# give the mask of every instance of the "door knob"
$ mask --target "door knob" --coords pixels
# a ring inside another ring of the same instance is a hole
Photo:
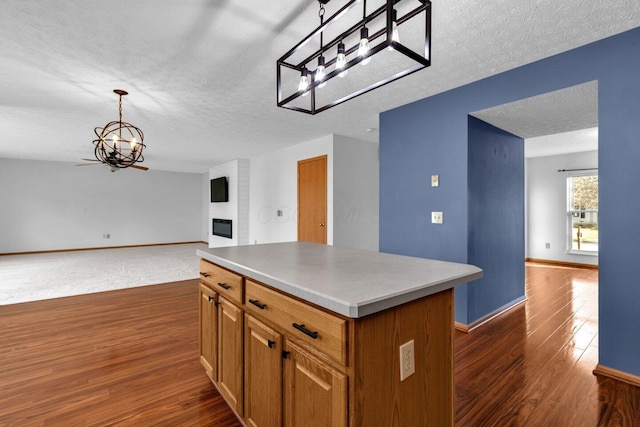
[[[324,227],[325,225],[324,221],[323,223],[322,221],[319,225],[321,226],[319,227]]]

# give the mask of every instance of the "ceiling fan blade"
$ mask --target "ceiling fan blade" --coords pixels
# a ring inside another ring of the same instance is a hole
[[[129,167],[141,170],[146,171],[150,168],[147,167],[134,165],[132,165]]]

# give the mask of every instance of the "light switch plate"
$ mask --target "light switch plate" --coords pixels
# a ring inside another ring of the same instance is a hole
[[[431,222],[434,224],[443,224],[443,212],[431,212]]]
[[[434,187],[439,187],[439,175],[436,174],[431,176],[431,186]]]

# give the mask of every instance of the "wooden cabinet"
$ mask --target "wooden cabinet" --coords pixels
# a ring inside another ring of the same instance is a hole
[[[243,277],[235,273],[210,263],[204,260],[201,260],[200,265],[200,280],[212,289],[229,300],[239,304],[243,304]]]
[[[250,315],[245,314],[245,421],[248,426],[255,427],[282,427],[282,372],[283,368],[282,349],[282,336],[273,329],[267,326]]]
[[[243,314],[242,310],[222,297],[219,297],[218,312],[218,374],[217,383],[220,391],[227,400],[227,401],[241,417],[243,413]]]
[[[316,308],[264,286],[247,278],[246,283],[246,295],[247,301],[246,310],[257,316],[261,316],[294,338],[305,342],[341,363],[345,365],[347,356],[347,320]]]
[[[199,334],[200,338],[199,342],[200,360],[207,374],[213,381],[217,380],[217,312],[217,294],[207,286],[201,283],[199,287]]]
[[[285,406],[285,427],[309,426],[347,427],[347,376],[343,373],[322,362],[300,347],[287,340],[285,347],[285,367],[284,384]]]
[[[385,426],[453,426],[453,290],[449,289],[360,318],[347,318],[288,295],[252,279],[222,268],[203,260],[200,293],[200,350],[202,363],[215,385],[245,425],[255,427],[282,427],[319,426],[342,427]],[[415,373],[404,380],[400,380],[399,347],[410,340],[414,341]]]

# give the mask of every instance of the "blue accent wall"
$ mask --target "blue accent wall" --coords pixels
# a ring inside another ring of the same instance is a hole
[[[469,170],[468,113],[587,82],[597,80],[599,91],[599,185],[600,189],[599,364],[640,376],[640,341],[632,334],[640,329],[640,284],[637,279],[640,242],[640,228],[635,227],[637,214],[640,210],[640,35],[640,27],[627,32],[557,55],[382,113],[380,117],[380,251],[468,263],[470,255],[469,213],[477,208],[467,185]],[[486,315],[480,289],[473,293],[468,286],[456,289],[455,314],[457,322],[470,323],[469,312],[473,317]],[[430,211],[444,211],[444,225],[430,224]],[[441,187],[431,188],[429,183],[431,174],[440,174]],[[421,72],[423,84],[429,84],[429,68]],[[500,291],[486,289],[490,294]]]
[[[467,322],[472,323],[493,312],[516,301],[522,301],[525,295],[524,280],[524,140],[478,119],[470,116],[468,122],[468,229],[467,262],[482,268],[484,273],[483,278],[465,285],[468,293],[467,305]]]

